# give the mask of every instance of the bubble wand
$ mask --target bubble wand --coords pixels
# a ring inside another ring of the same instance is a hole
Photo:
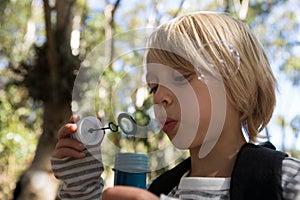
[[[97,145],[101,144],[102,141],[105,133],[104,131],[108,129],[112,131],[113,132],[117,132],[119,129],[128,136],[132,136],[136,135],[137,125],[134,119],[129,114],[125,113],[121,113],[118,117],[118,125],[113,122],[109,122],[107,127],[104,127],[100,120],[96,117],[90,116],[83,118],[77,122],[77,124],[78,128],[76,133],[72,135],[72,137],[77,139],[87,145]]]

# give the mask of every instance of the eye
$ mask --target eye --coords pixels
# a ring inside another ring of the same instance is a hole
[[[185,73],[183,74],[177,75],[173,78],[175,82],[182,83],[187,82],[191,76],[193,74],[191,73]]]

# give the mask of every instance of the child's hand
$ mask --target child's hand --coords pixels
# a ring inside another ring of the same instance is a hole
[[[150,192],[146,190],[134,187],[122,186],[114,186],[116,187],[112,187],[105,190],[102,195],[102,200],[120,200],[118,199],[127,200],[159,200],[159,197],[156,196]]]
[[[55,149],[52,155],[52,157],[61,159],[67,157],[80,158],[84,158],[86,154],[82,152],[85,148],[84,144],[79,141],[75,139],[71,138],[71,134],[75,133],[77,129],[77,125],[74,123],[79,120],[79,117],[74,115],[70,119],[70,123],[65,124],[63,127],[61,127],[58,133],[58,141],[56,145]]]

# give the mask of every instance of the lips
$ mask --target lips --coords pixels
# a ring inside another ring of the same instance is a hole
[[[162,129],[165,133],[169,133],[170,132],[174,129],[177,124],[177,121],[169,118],[162,124],[164,124]]]

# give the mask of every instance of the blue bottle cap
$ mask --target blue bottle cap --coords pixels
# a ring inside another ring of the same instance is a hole
[[[114,169],[115,170],[132,173],[147,173],[150,171],[149,168],[149,163],[148,156],[144,154],[130,153],[118,153],[115,158],[115,162]]]

